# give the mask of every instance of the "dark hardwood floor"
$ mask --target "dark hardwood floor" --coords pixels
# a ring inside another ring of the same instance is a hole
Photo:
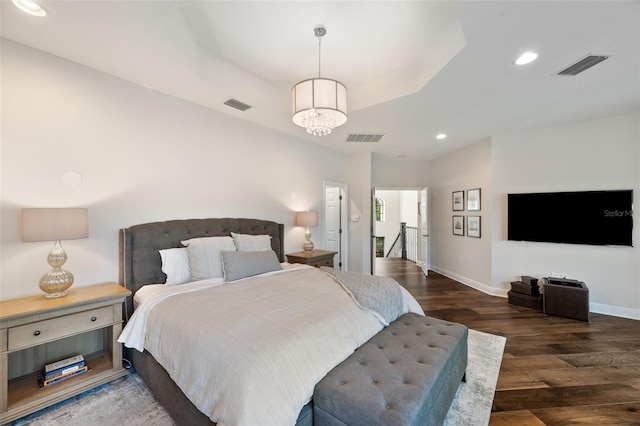
[[[532,309],[508,304],[506,299],[487,295],[434,272],[425,277],[415,264],[401,259],[381,258],[376,261],[376,274],[392,277],[406,288],[419,302],[427,315],[459,323],[480,331],[505,336],[507,340],[492,410],[490,425],[537,425],[640,425],[640,321],[590,313],[590,323],[547,315]]]

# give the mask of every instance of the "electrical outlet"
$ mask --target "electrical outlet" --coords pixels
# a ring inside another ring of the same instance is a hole
[[[562,274],[561,273],[553,272],[551,273],[551,277],[556,278],[562,278]]]
[[[458,257],[458,261],[461,266],[462,263],[462,258],[460,257]]]

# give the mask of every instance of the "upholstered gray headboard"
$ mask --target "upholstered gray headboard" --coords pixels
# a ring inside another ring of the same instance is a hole
[[[270,235],[272,248],[282,263],[285,259],[284,252],[284,225],[275,222],[255,219],[237,218],[210,218],[201,219],[175,220],[142,224],[120,229],[119,238],[120,266],[120,283],[134,293],[141,287],[148,284],[165,282],[166,276],[161,270],[161,259],[158,250],[170,248],[182,247],[181,241],[193,238],[215,236],[230,236],[231,232],[256,235]],[[133,311],[132,303],[127,303],[127,319]]]

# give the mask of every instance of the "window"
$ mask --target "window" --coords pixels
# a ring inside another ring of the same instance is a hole
[[[385,220],[385,203],[383,199],[376,197],[375,201],[376,221],[380,222],[384,222]]]

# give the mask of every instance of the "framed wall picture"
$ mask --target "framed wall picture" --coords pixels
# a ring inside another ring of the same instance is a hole
[[[470,237],[481,238],[481,216],[467,216],[467,235]]]
[[[464,211],[464,191],[456,191],[452,193],[452,210],[455,211]]]
[[[481,211],[481,191],[479,187],[474,189],[467,190],[467,211]]]
[[[454,215],[453,218],[452,226],[452,230],[454,235],[464,236],[464,216],[460,216]]]

